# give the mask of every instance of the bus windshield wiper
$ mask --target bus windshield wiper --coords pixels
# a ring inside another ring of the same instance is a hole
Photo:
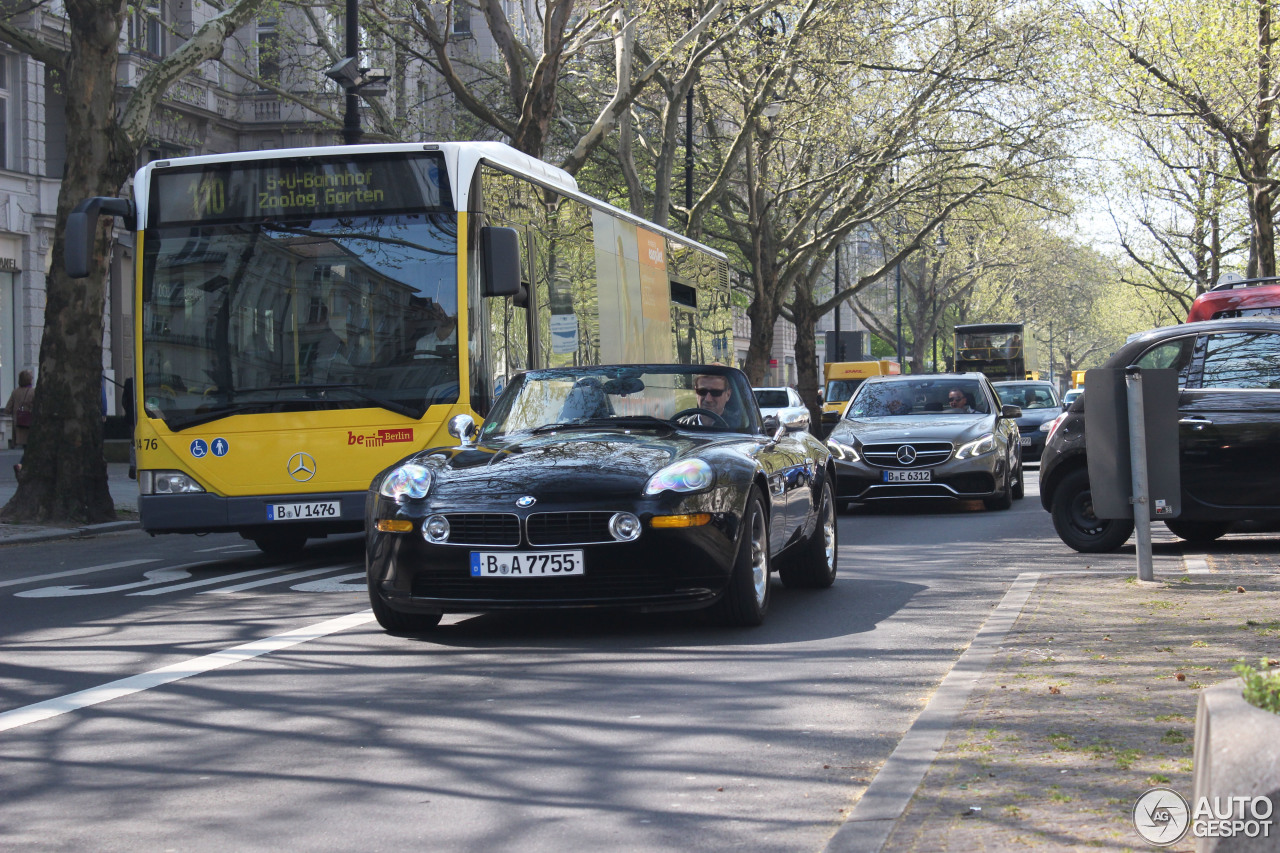
[[[271,399],[246,401],[241,403],[231,403],[212,409],[197,412],[188,417],[165,419],[166,424],[172,431],[179,431],[238,414],[280,412],[284,406],[313,405],[323,402],[331,402],[330,398],[318,395],[331,391],[342,391],[394,413],[417,420],[424,414],[426,406],[416,408],[369,393],[358,386],[347,384],[313,384],[299,385],[268,386],[235,390],[233,395],[245,395],[274,392],[304,392],[300,395],[292,394]]]

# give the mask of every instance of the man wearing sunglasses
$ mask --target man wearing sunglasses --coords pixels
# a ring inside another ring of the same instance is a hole
[[[729,387],[727,377],[720,375],[700,375],[695,378],[694,387],[697,396],[699,408],[706,409],[723,418],[726,406],[731,396],[731,391]],[[703,418],[704,425],[717,424],[723,423],[710,418]]]

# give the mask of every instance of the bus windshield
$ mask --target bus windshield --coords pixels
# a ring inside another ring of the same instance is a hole
[[[271,204],[240,211],[244,216],[213,216],[177,223],[164,215],[162,186],[155,227],[147,227],[143,244],[142,345],[143,404],[147,413],[177,430],[236,414],[378,407],[417,419],[434,403],[454,403],[458,399],[457,254],[456,216],[442,209],[439,196],[412,204],[398,196],[395,211],[361,212],[318,203],[307,215],[269,215],[283,205],[261,193]]]

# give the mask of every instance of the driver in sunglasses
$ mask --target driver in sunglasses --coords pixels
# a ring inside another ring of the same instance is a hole
[[[695,378],[694,388],[698,401],[699,408],[706,409],[723,418],[726,406],[731,396],[731,391],[729,387],[727,377],[719,375],[700,375]],[[719,424],[724,423],[710,418],[703,418],[704,425]]]

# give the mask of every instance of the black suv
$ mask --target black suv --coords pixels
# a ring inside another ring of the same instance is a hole
[[[1180,471],[1183,506],[1179,518],[1164,522],[1176,536],[1201,544],[1222,536],[1236,520],[1280,521],[1280,376],[1280,319],[1254,317],[1198,322],[1157,329],[1134,336],[1106,362],[1106,367],[1174,368],[1178,370]],[[1040,490],[1042,506],[1052,514],[1055,529],[1066,544],[1080,552],[1103,552],[1118,549],[1135,529],[1132,519],[1100,519],[1094,516],[1087,470],[1084,409],[1087,393],[1076,400],[1050,433],[1042,459]]]

